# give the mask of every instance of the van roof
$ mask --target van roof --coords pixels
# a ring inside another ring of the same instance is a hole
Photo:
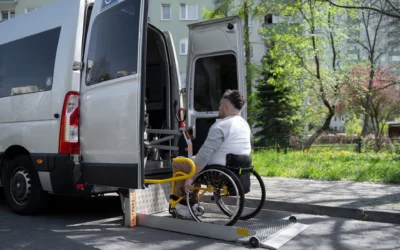
[[[75,23],[79,13],[78,9],[81,4],[85,4],[85,0],[59,0],[56,2],[42,7],[37,10],[21,15],[0,23],[0,34],[4,34],[0,36],[0,45],[51,29],[62,26],[66,23],[71,22],[71,21]],[[76,18],[74,22],[73,18]]]

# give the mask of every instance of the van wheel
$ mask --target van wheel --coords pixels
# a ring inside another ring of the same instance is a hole
[[[48,204],[48,194],[42,191],[42,190],[38,174],[34,169],[31,159],[28,155],[17,155],[14,159],[10,160],[5,172],[4,185],[4,189],[7,202],[8,205],[13,212],[23,215],[29,215],[37,213]]]

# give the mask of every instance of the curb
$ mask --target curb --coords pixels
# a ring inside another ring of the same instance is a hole
[[[266,199],[264,205],[263,209],[276,210],[308,214],[320,215],[324,215],[334,217],[346,218],[351,219],[363,221],[380,222],[385,223],[400,224],[400,212],[392,212],[388,210],[365,210],[357,208],[347,207],[337,207],[293,202],[286,202]]]

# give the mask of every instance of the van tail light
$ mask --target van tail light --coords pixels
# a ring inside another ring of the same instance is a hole
[[[68,92],[65,98],[61,118],[60,134],[59,143],[59,154],[80,154],[79,143],[79,92]]]

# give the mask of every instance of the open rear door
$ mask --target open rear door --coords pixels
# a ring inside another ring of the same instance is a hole
[[[101,0],[95,2],[89,27],[84,58],[84,66],[80,98],[80,140],[83,176],[87,184],[134,189],[143,187],[144,177],[143,136],[144,130],[143,126],[144,96],[143,84],[145,75],[144,64],[142,58],[145,58],[147,23],[147,0]]]
[[[168,31],[163,31],[166,43],[168,54],[168,58],[170,69],[170,86],[171,110],[172,121],[171,122],[171,130],[179,130],[179,124],[178,119],[179,113],[182,103],[180,92],[180,84],[179,67],[173,40],[172,34]],[[173,146],[178,146],[178,138],[173,141]],[[173,157],[178,156],[178,152],[174,152]]]
[[[192,130],[193,144],[193,153],[196,154],[206,138],[210,127],[218,116],[218,110],[219,102],[226,89],[237,89],[246,97],[245,71],[244,56],[244,47],[241,21],[239,17],[229,17],[227,18],[202,22],[188,25],[189,29],[188,59],[187,64],[187,120],[186,125],[188,130]],[[245,106],[242,111],[242,116],[246,119],[247,115]]]

